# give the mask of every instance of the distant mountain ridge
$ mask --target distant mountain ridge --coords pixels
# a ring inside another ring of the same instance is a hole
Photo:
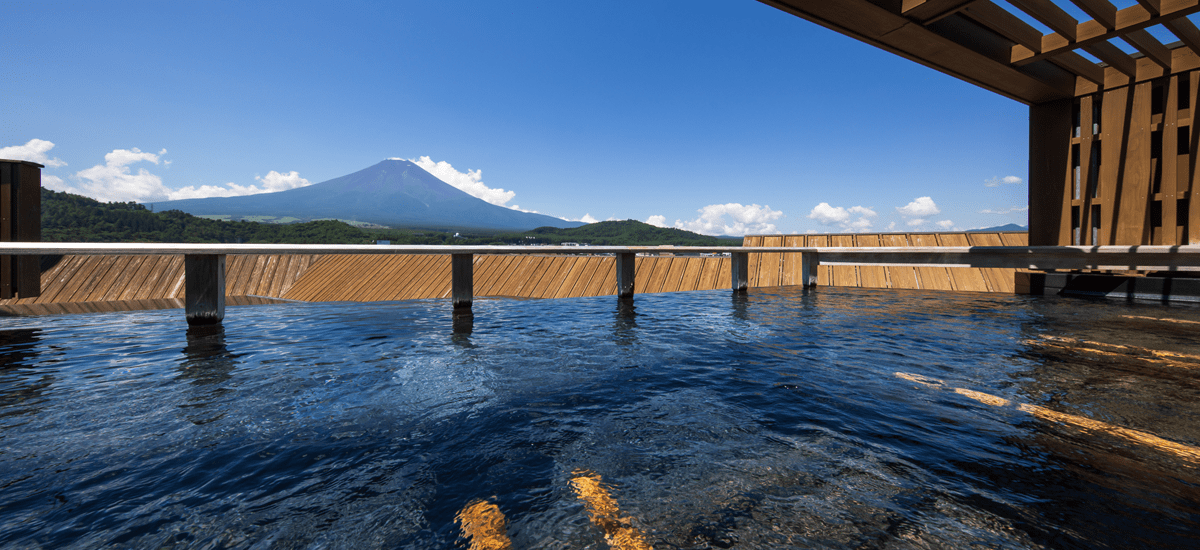
[[[968,230],[967,232],[1017,232],[1028,231],[1028,227],[1012,223],[993,227]]]
[[[570,228],[585,225],[581,222],[572,222],[540,214],[522,212],[489,203],[468,194],[444,182],[410,161],[398,159],[389,159],[357,172],[305,187],[278,192],[244,196],[178,200],[152,203],[152,207],[159,211],[173,209],[199,216],[269,216],[307,220],[331,218],[348,219],[384,225],[449,229],[528,230],[540,227]]]

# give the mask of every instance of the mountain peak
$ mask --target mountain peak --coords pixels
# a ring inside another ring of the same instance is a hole
[[[195,215],[221,215],[234,217],[267,216],[305,220],[328,218],[349,219],[386,225],[437,228],[509,230],[527,230],[545,226],[565,228],[582,226],[583,222],[570,222],[549,216],[523,212],[488,203],[446,183],[410,160],[398,158],[388,158],[374,165],[345,176],[300,188],[279,192],[245,196],[168,201],[154,204],[155,209],[176,209]]]

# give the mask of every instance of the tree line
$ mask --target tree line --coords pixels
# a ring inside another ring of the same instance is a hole
[[[570,229],[544,227],[525,232],[452,232],[433,230],[358,228],[337,220],[324,220],[285,224],[217,220],[198,217],[176,210],[154,212],[135,202],[100,202],[90,198],[43,188],[41,210],[42,240],[48,242],[125,242],[192,243],[371,244],[384,239],[394,244],[463,245],[554,245],[566,242],[613,246],[658,245],[695,246],[740,245],[741,239],[720,239],[672,228],[660,228],[633,220],[601,222]]]

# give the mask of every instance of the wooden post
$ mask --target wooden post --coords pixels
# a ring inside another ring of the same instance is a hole
[[[801,278],[802,286],[806,288],[817,286],[818,278],[819,254],[816,252],[806,252],[801,254]]]
[[[616,253],[616,260],[617,295],[619,299],[632,299],[635,292],[635,253]]]
[[[225,254],[186,254],[185,259],[185,309],[188,325],[202,325],[219,323],[223,320],[225,305]]]
[[[40,193],[41,165],[33,162],[22,161],[0,160],[0,242],[40,242]],[[33,255],[5,256],[0,257],[0,298],[30,298],[40,296],[40,256]]]
[[[464,309],[468,310],[472,308],[473,294],[473,254],[451,254],[452,284],[452,296],[453,308],[457,310]]]
[[[731,252],[731,284],[733,292],[746,292],[748,288],[748,279],[749,257],[747,252]]]

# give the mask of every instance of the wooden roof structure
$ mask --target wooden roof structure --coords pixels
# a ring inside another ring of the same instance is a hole
[[[1137,0],[1136,4],[1119,9],[1108,0],[862,0],[758,0],[766,4],[1026,104],[1037,104],[1085,95],[1200,67],[1200,29],[1186,16],[1200,12],[1200,0]],[[1159,24],[1179,39],[1166,45],[1146,30]],[[1078,20],[1062,6],[1087,14],[1091,19]],[[1113,42],[1122,40],[1137,50],[1130,54]],[[1025,20],[1034,20],[1052,31],[1046,34]]]

